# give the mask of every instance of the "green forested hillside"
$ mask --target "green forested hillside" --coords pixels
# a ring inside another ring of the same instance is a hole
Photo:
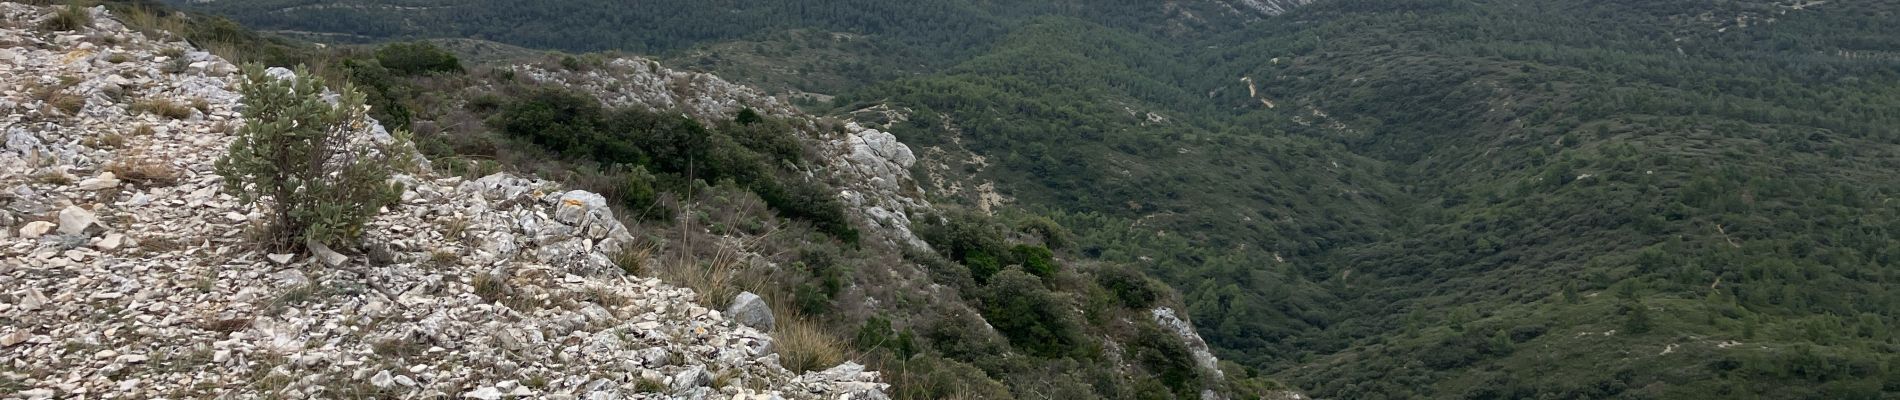
[[[1450,2],[1347,2],[1314,6],[1299,18],[1322,22],[1279,33],[1331,38],[1313,42],[1261,42],[1224,51],[1220,58],[1255,58],[1236,71],[1257,78],[1269,97],[1288,98],[1324,110],[1359,132],[1334,136],[1356,153],[1390,162],[1390,178],[1419,203],[1399,207],[1391,240],[1349,246],[1319,255],[1344,295],[1370,305],[1337,315],[1350,323],[1326,332],[1355,346],[1290,371],[1287,378],[1318,393],[1342,396],[1597,397],[1859,397],[1894,390],[1891,326],[1895,315],[1893,224],[1896,65],[1837,56],[1855,45],[1893,49],[1863,29],[1894,16],[1892,6],[1862,4],[1801,10],[1755,26],[1711,36],[1708,26],[1674,23],[1683,17],[1731,10],[1625,3],[1524,5]],[[1257,110],[1247,117],[1271,121],[1282,113]]]
[[[931,71],[978,54],[1025,19],[1046,15],[1082,16],[1139,31],[1189,33],[1181,28],[1186,22],[1198,27],[1233,26],[1239,14],[1203,0],[1173,5],[1142,1],[1028,1],[1006,2],[962,0],[896,2],[869,0],[834,1],[678,0],[561,0],[528,2],[493,0],[231,0],[203,2],[171,1],[176,5],[228,15],[258,29],[318,40],[357,43],[430,38],[472,38],[530,47],[571,51],[617,50],[653,54],[674,54],[699,46],[755,42],[758,46],[728,47],[695,62],[716,63],[718,58],[765,53],[751,67],[782,70],[771,75],[799,80],[804,90],[830,90],[858,86],[898,74]],[[844,45],[853,56],[845,59],[802,60],[817,50]],[[795,76],[830,73],[848,74],[851,81],[822,85]],[[1191,22],[1161,17],[1195,15]],[[784,65],[787,60],[800,60],[796,65]]]
[[[220,3],[209,8],[267,28],[341,32],[371,37],[466,36],[546,48],[661,52],[724,74],[841,96],[819,110],[842,113],[885,103],[914,111],[892,129],[911,146],[964,147],[992,163],[974,178],[997,180],[1004,193],[1075,232],[1077,255],[1135,265],[1175,287],[1218,355],[1323,398],[1894,398],[1900,389],[1900,240],[1900,33],[1900,6],[1890,2],[1656,1],[1325,0],[1287,14],[1246,22],[1204,2],[1177,2],[1196,18],[1137,2],[829,2],[817,9],[800,2],[643,5],[640,19],[582,14],[583,2],[464,8],[461,14],[332,7],[320,13],[266,13],[315,1]],[[825,44],[823,31],[862,35]],[[542,21],[561,21],[574,29],[550,30]]]

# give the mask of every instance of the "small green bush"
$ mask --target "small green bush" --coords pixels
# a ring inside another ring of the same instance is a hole
[[[744,108],[736,114],[735,113],[734,122],[741,125],[752,125],[763,121],[764,119],[758,112],[750,108]]]
[[[1049,249],[1061,249],[1072,245],[1074,241],[1074,234],[1066,228],[1047,216],[1032,216],[1018,222],[1018,231],[1038,235]]]
[[[1047,279],[1054,275],[1058,268],[1052,251],[1045,247],[1024,245],[1017,245],[1010,249],[1011,261],[1022,266],[1025,271],[1042,278]]]
[[[1125,307],[1132,309],[1146,309],[1160,299],[1164,289],[1158,284],[1130,267],[1119,265],[1111,265],[1102,268],[1096,272],[1096,280],[1099,285],[1113,294],[1118,301]]]
[[[648,210],[653,206],[658,199],[658,193],[655,187],[656,177],[643,166],[638,166],[625,170],[624,177],[624,183],[619,193],[621,202],[630,210],[651,214]]]
[[[351,244],[360,233],[362,226],[383,206],[395,201],[401,189],[387,182],[393,162],[408,154],[395,146],[381,145],[374,149],[351,145],[351,137],[364,129],[364,96],[349,86],[343,87],[335,105],[325,101],[321,95],[325,87],[323,79],[300,66],[294,79],[276,79],[266,75],[262,65],[250,64],[243,69],[247,79],[241,89],[246,107],[243,113],[246,123],[239,129],[225,156],[216,162],[216,170],[225,180],[225,189],[243,202],[255,204],[270,198],[266,245],[285,249],[306,240],[335,245]]]
[[[887,349],[893,352],[898,358],[907,358],[916,353],[917,349],[914,334],[908,330],[899,331],[894,328],[890,320],[877,316],[873,316],[866,319],[856,335],[854,342],[858,349],[866,351],[881,349]]]

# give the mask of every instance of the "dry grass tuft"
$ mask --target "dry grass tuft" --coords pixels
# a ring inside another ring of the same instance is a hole
[[[479,273],[473,277],[471,285],[475,294],[488,302],[501,305],[519,311],[526,312],[542,308],[544,302],[523,295],[510,284],[507,276],[491,273]]]
[[[158,236],[156,237],[139,238],[140,248],[148,252],[161,253],[168,252],[181,251],[186,248],[185,243],[175,238],[167,236]]]
[[[185,119],[190,118],[193,114],[193,108],[187,105],[176,102],[166,99],[150,99],[133,104],[132,111],[149,113],[172,119]]]
[[[645,272],[648,258],[653,254],[655,250],[653,246],[629,245],[626,249],[614,254],[612,260],[628,275],[632,275],[637,276]]]
[[[781,363],[786,368],[795,372],[820,370],[834,366],[846,359],[846,347],[843,341],[827,333],[822,326],[801,316],[790,313],[781,313],[772,335]]]
[[[176,32],[186,32],[188,28],[183,20],[175,14],[171,16],[161,16],[155,11],[143,5],[135,5],[119,13],[118,17],[121,22],[132,29],[137,30],[155,39],[173,37]]]
[[[155,158],[147,157],[137,152],[130,152],[105,165],[102,169],[113,173],[117,178],[131,182],[135,184],[149,186],[168,186],[176,183],[179,177],[179,173],[167,163]]]
[[[634,390],[637,393],[665,393],[668,389],[666,385],[662,382],[650,379],[642,379],[636,383]]]
[[[41,28],[50,31],[73,31],[89,26],[92,21],[89,11],[76,4],[69,4],[68,6],[57,11],[54,16],[41,23]]]
[[[61,76],[59,84],[51,85],[42,84],[37,82],[29,82],[26,86],[27,90],[34,98],[43,102],[51,110],[56,110],[64,115],[75,115],[85,106],[85,99],[81,96],[65,90],[73,85],[70,81],[78,78],[70,76]]]
[[[620,295],[607,286],[597,286],[590,286],[577,294],[577,300],[595,303],[607,307],[618,307],[625,306],[632,303],[625,297]]]
[[[249,328],[254,320],[247,318],[235,318],[233,319],[208,319],[201,322],[201,327],[206,330],[224,333],[238,332]]]
[[[445,239],[456,240],[461,240],[463,235],[472,222],[466,217],[461,217],[456,217],[448,218],[442,222],[443,230],[443,235]]]
[[[88,147],[101,148],[121,148],[125,146],[127,139],[125,135],[117,133],[108,132],[85,140]]]
[[[65,115],[76,115],[83,109],[85,102],[83,98],[77,95],[61,92],[48,101],[52,107],[60,111]]]
[[[238,63],[251,60],[247,58],[248,54],[243,51],[241,46],[233,43],[221,42],[206,43],[205,50],[223,59],[234,63]]]
[[[59,171],[46,171],[38,174],[35,179],[41,183],[62,186],[72,184],[73,180],[72,176]]]
[[[431,252],[431,261],[439,266],[452,266],[458,264],[460,260],[460,255],[455,251],[447,249],[438,249]]]
[[[742,291],[737,281],[736,257],[726,257],[727,251],[721,251],[719,255],[709,262],[683,262],[670,264],[659,271],[664,281],[692,289],[698,294],[701,303],[715,309],[722,309],[729,306],[734,296]]]
[[[511,291],[504,278],[492,273],[483,273],[475,275],[472,281],[473,291],[479,297],[489,302],[497,302],[505,298]]]

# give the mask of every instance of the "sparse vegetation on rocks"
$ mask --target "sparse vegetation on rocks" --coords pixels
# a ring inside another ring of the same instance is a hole
[[[615,397],[641,391],[702,398],[874,398],[885,389],[878,374],[841,360],[795,372],[780,366],[770,333],[738,325],[696,302],[697,292],[633,274],[662,243],[635,237],[600,194],[564,188],[562,183],[497,173],[471,177],[441,176],[410,155],[403,132],[385,132],[343,85],[325,86],[312,72],[250,68],[244,75],[220,57],[102,21],[89,30],[123,39],[94,41],[93,62],[68,62],[56,36],[23,31],[56,9],[0,2],[0,43],[24,45],[1,49],[0,87],[56,87],[49,91],[0,91],[0,104],[33,104],[32,110],[0,113],[0,188],[0,268],[9,271],[0,298],[0,351],[9,357],[0,370],[0,397],[63,398],[99,393],[141,398],[395,398],[437,393],[459,398]],[[36,96],[69,92],[95,102],[80,115],[62,115]],[[161,52],[190,61],[174,75],[149,76]],[[303,252],[295,241],[349,238],[326,251]],[[107,83],[137,90],[131,98],[94,95]],[[320,99],[326,87],[337,92],[335,104]],[[197,24],[205,20],[166,17],[160,20]],[[124,62],[105,62],[115,54],[127,54]]]

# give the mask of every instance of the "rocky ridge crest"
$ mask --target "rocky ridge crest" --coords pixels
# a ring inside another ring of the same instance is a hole
[[[365,249],[314,250],[311,255],[267,253],[247,244],[246,229],[263,215],[221,192],[222,181],[211,169],[240,120],[235,66],[185,43],[150,39],[113,20],[103,8],[88,9],[93,23],[77,31],[51,32],[36,29],[56,9],[0,2],[0,185],[0,373],[8,396],[26,398],[105,397],[332,398],[348,397],[569,398],[884,398],[877,374],[851,363],[798,375],[779,366],[770,336],[696,304],[693,291],[621,273],[610,256],[632,241],[599,194],[563,190],[552,182],[501,174],[468,181],[414,170],[394,179],[406,185],[401,202],[387,208],[367,228]]]

